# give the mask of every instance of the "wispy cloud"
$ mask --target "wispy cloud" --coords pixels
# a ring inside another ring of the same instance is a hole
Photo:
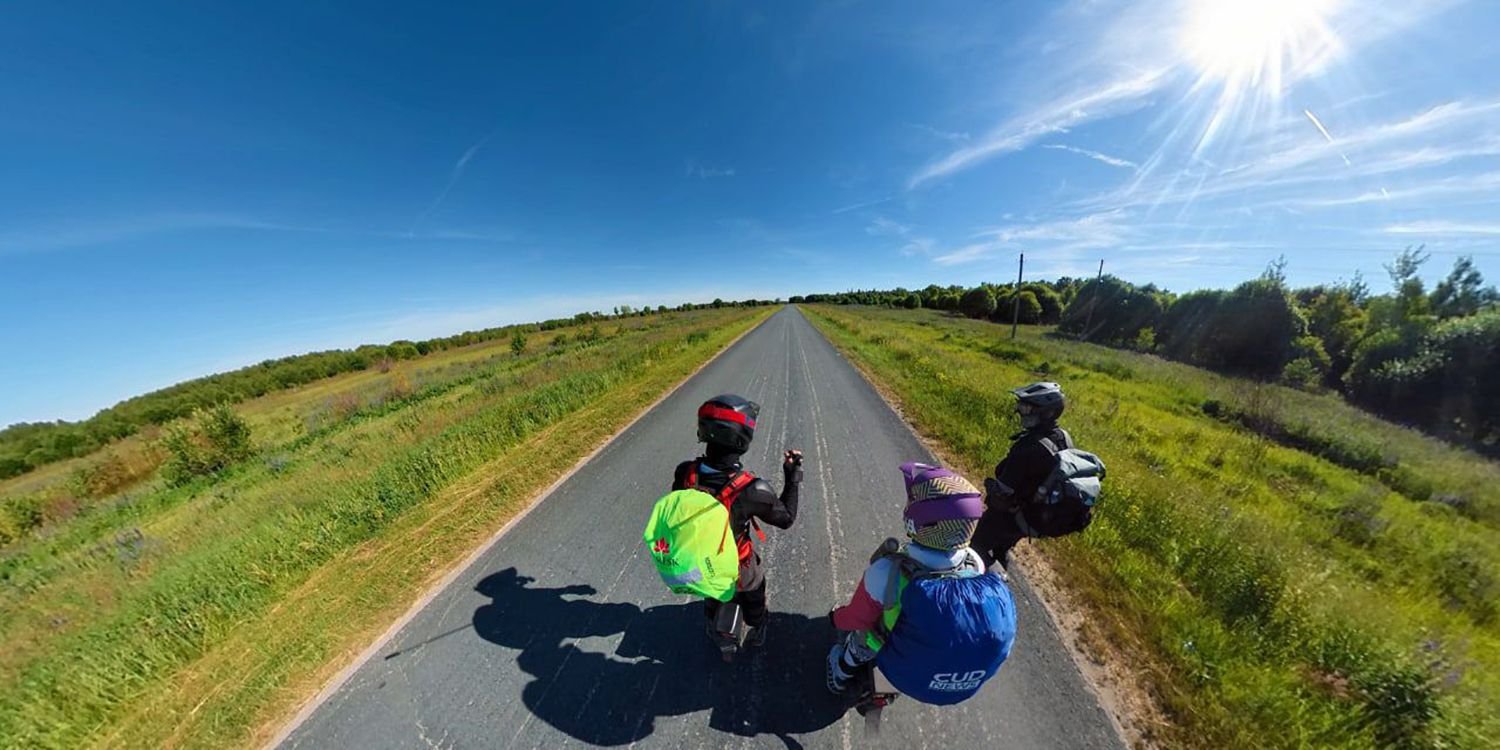
[[[971,133],[963,132],[948,131],[933,127],[930,125],[917,123],[910,126],[934,138],[948,142],[966,142],[972,139]]]
[[[1128,217],[1123,211],[1110,211],[1080,217],[1001,226],[987,229],[972,236],[979,240],[936,256],[933,261],[941,265],[954,265],[978,261],[999,255],[1034,249],[1055,253],[1064,253],[1117,246],[1126,241],[1135,230],[1126,223]]]
[[[501,229],[440,229],[427,231],[415,237],[418,239],[431,239],[435,240],[500,243],[514,242],[517,238],[517,234]]]
[[[714,178],[735,177],[736,169],[732,167],[717,167],[707,166],[693,162],[687,162],[684,171],[685,176],[704,180]]]
[[[1381,231],[1387,234],[1398,235],[1460,236],[1500,236],[1500,223],[1476,223],[1442,220],[1427,220],[1385,225]]]
[[[162,235],[175,232],[229,230],[320,233],[330,231],[326,228],[269,221],[231,213],[209,212],[162,212],[120,217],[68,221],[55,226],[43,226],[0,233],[0,254],[12,254],[104,245],[140,237]]]
[[[958,149],[925,166],[909,179],[907,188],[914,188],[930,181],[968,168],[997,156],[1022,150],[1046,135],[1062,132],[1084,123],[1144,106],[1163,82],[1166,71],[1159,69],[1130,73],[1110,81],[1101,86],[1073,92],[1009,119],[978,140],[975,144]]]
[[[872,236],[895,237],[901,239],[903,243],[898,250],[905,255],[926,255],[932,253],[936,248],[938,243],[935,238],[917,235],[914,227],[891,220],[883,216],[878,216],[866,227],[865,232]]]
[[[1042,148],[1068,152],[1086,157],[1114,167],[1136,169],[1139,165],[1132,161],[1112,156],[1096,151],[1060,144],[1046,144]]]
[[[894,196],[888,196],[878,199],[848,205],[834,209],[830,213],[836,215],[841,214],[860,209],[883,204],[893,200]]]
[[[434,199],[413,223],[408,231],[408,235],[414,235],[430,215],[439,208],[462,177],[467,167],[496,133],[491,132],[480,139],[466,149],[456,161],[450,170],[448,178],[442,189]]]
[[[1354,129],[1338,139],[1336,148],[1324,134],[1326,127],[1310,132],[1304,121],[1300,132],[1286,123],[1243,145],[1243,161],[1224,169],[1185,168],[1148,180],[1138,180],[1079,202],[1079,209],[1092,211],[1149,206],[1202,203],[1230,197],[1242,205],[1340,205],[1340,199],[1327,196],[1329,188],[1343,189],[1355,180],[1432,180],[1420,175],[1423,170],[1469,160],[1500,155],[1500,136],[1491,125],[1500,112],[1500,100],[1449,102],[1380,123]],[[1390,195],[1401,191],[1382,186],[1368,190],[1359,201],[1366,203],[1384,190]]]
[[[877,216],[865,230],[867,234],[879,236],[908,236],[912,230],[911,226],[904,225],[882,216]]]
[[[1452,200],[1478,200],[1491,203],[1500,202],[1500,171],[1429,180],[1393,190],[1382,188],[1344,196],[1298,199],[1295,204],[1311,207],[1333,207],[1385,202],[1396,203],[1418,201],[1429,198],[1444,196]]]

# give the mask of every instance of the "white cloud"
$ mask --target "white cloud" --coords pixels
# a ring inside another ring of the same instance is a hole
[[[1062,132],[1081,124],[1141,107],[1163,82],[1165,71],[1159,68],[1142,72],[1137,71],[1110,81],[1102,86],[1076,91],[1011,118],[981,138],[978,143],[956,150],[924,167],[909,179],[907,188],[915,188],[929,181],[966,169],[993,157],[1022,150],[1046,135]]]
[[[878,236],[908,236],[912,230],[911,226],[904,225],[882,216],[877,216],[865,230],[867,234]]]
[[[894,196],[888,196],[883,198],[847,205],[833,210],[829,213],[837,215],[860,209],[882,204],[893,200]]]
[[[1404,188],[1390,183],[1402,179],[1432,179],[1417,174],[1422,170],[1500,154],[1500,134],[1496,134],[1491,124],[1500,113],[1500,100],[1450,102],[1427,108],[1411,115],[1351,130],[1330,144],[1324,128],[1315,127],[1310,118],[1283,123],[1243,145],[1244,158],[1236,165],[1223,169],[1184,168],[1149,180],[1138,180],[1076,203],[1079,209],[1095,211],[1122,208],[1199,203],[1234,197],[1242,206],[1247,198],[1257,198],[1257,206],[1298,205],[1310,207],[1369,202],[1383,189],[1389,194],[1401,194]],[[1378,178],[1388,184],[1368,189],[1352,200],[1328,195],[1330,187],[1345,191],[1350,183]]]
[[[1004,254],[1035,250],[1056,254],[1118,246],[1132,236],[1136,229],[1125,223],[1126,215],[1120,211],[1109,211],[1076,218],[996,227],[978,233],[973,237],[982,241],[968,244],[937,256],[934,261],[941,265],[954,265],[977,261]]]
[[[1139,165],[1134,162],[1105,154],[1100,152],[1059,144],[1047,144],[1042,148],[1063,151],[1080,155],[1115,167],[1136,169]]]
[[[698,178],[703,180],[715,178],[732,177],[736,176],[736,169],[732,167],[713,167],[695,163],[690,161],[685,168],[685,176]]]
[[[914,124],[913,127],[937,139],[949,142],[966,142],[972,139],[971,133],[963,132],[946,131],[924,124]]]
[[[1413,184],[1409,187],[1393,189],[1381,188],[1356,194],[1330,198],[1311,198],[1295,201],[1299,205],[1314,207],[1326,207],[1347,206],[1372,203],[1413,201],[1438,196],[1452,196],[1462,200],[1466,197],[1482,199],[1487,202],[1500,202],[1500,171],[1467,175],[1463,175]]]
[[[913,237],[905,244],[900,248],[900,252],[905,255],[928,255],[935,251],[937,247],[937,243],[936,239],[928,237]]]
[[[904,241],[899,250],[903,255],[927,255],[933,252],[937,247],[937,240],[931,237],[917,236],[914,227],[897,222],[882,216],[877,216],[865,229],[866,234],[873,236],[898,238]]]
[[[0,255],[102,245],[138,237],[166,234],[173,232],[213,230],[236,230],[282,232],[326,232],[325,228],[280,223],[229,213],[207,212],[166,212],[97,219],[71,220],[57,226],[43,226],[30,229],[0,233]]]
[[[1461,236],[1467,235],[1500,236],[1500,223],[1474,223],[1443,220],[1428,220],[1385,225],[1381,231],[1387,234],[1406,235]]]

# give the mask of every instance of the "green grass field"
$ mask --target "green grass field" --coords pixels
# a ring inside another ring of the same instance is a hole
[[[1159,703],[1171,725],[1149,731],[1162,744],[1186,747],[1500,747],[1500,466],[1358,411],[1336,399],[1224,377],[1150,356],[1058,340],[1033,327],[1011,342],[1009,328],[930,312],[808,305],[808,316],[842,351],[898,398],[907,417],[977,479],[992,470],[1018,426],[1007,389],[1039,379],[1059,380],[1071,398],[1064,422],[1082,447],[1102,455],[1110,472],[1094,524],[1083,535],[1036,545],[1086,609],[1088,636],[1113,645]]]
[[[87,499],[4,547],[0,566],[0,745],[20,747],[124,746],[141,747],[223,746],[264,742],[294,707],[399,614],[422,590],[492,533],[577,460],[738,335],[770,315],[772,308],[695,311],[604,322],[595,341],[571,329],[532,335],[525,353],[513,354],[507,341],[491,342],[407,362],[388,372],[349,373],[237,406],[252,429],[258,455],[222,473],[175,488],[148,475],[119,491]],[[101,457],[0,485],[2,498],[62,496],[75,469]],[[105,450],[152,467],[148,440],[134,438]]]

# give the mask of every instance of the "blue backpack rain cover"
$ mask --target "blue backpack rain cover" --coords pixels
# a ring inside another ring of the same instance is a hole
[[[998,670],[1009,654],[1016,634],[1016,609],[1011,594],[998,574],[989,573],[964,577],[914,577],[900,593],[900,612],[893,629],[878,653],[876,665],[897,690],[919,702],[937,705],[957,704],[973,696]]]

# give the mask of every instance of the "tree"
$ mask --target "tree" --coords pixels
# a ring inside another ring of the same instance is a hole
[[[1367,306],[1367,334],[1356,347],[1344,379],[1345,389],[1354,400],[1379,411],[1382,403],[1401,398],[1392,388],[1402,379],[1389,377],[1381,373],[1388,365],[1415,357],[1437,321],[1431,313],[1431,304],[1418,273],[1420,267],[1428,258],[1420,246],[1415,250],[1407,246],[1386,268],[1395,289],[1395,294],[1371,299]]]
[[[1392,263],[1385,266],[1396,292],[1397,305],[1393,311],[1402,320],[1409,320],[1428,315],[1430,311],[1430,305],[1419,276],[1420,267],[1430,258],[1430,254],[1424,252],[1425,244],[1414,249],[1409,246],[1399,253]]]
[[[1027,289],[1019,292],[1012,304],[1017,304],[1018,322],[1028,324],[1036,324],[1042,322],[1043,308],[1036,295],[1033,291]]]
[[[959,302],[959,310],[967,317],[978,319],[984,319],[996,310],[996,302],[995,295],[986,287],[977,287],[965,293]]]
[[[1219,290],[1198,290],[1183,295],[1174,300],[1166,310],[1155,330],[1156,338],[1163,354],[1169,358],[1187,362],[1199,362],[1205,358],[1199,351],[1205,342],[1212,338],[1226,292]]]
[[[1334,387],[1342,387],[1342,379],[1352,363],[1357,345],[1364,336],[1368,323],[1368,314],[1358,304],[1355,288],[1351,285],[1338,285],[1331,287],[1319,287],[1301,292],[1307,300],[1303,305],[1308,322],[1309,333],[1321,341],[1330,361],[1325,384]]]
[[[1029,291],[1035,296],[1041,307],[1040,324],[1055,325],[1060,321],[1065,305],[1060,294],[1050,285],[1039,283],[1031,283],[1022,287],[1024,291]]]
[[[513,354],[520,355],[524,353],[527,343],[526,337],[521,329],[517,328],[512,336],[510,343],[510,348]]]
[[[391,343],[386,349],[386,354],[390,359],[399,360],[412,359],[421,355],[413,342],[402,340]]]
[[[1143,328],[1157,328],[1165,308],[1166,296],[1153,286],[1138,287],[1111,275],[1106,275],[1100,279],[1088,281],[1081,286],[1073,302],[1066,307],[1059,325],[1059,331],[1091,341],[1128,346],[1136,342]]]
[[[1265,378],[1277,377],[1297,353],[1297,343],[1307,332],[1307,321],[1296,308],[1281,282],[1269,276],[1243,283],[1226,296],[1214,323],[1214,332],[1202,350],[1203,364],[1213,368]]]
[[[1442,322],[1413,350],[1394,328],[1376,333],[1361,348],[1369,353],[1356,362],[1349,375],[1351,396],[1377,412],[1480,445],[1492,446],[1500,439],[1500,380],[1491,375],[1500,369],[1500,311],[1491,310]]]
[[[1482,274],[1475,267],[1471,256],[1461,256],[1456,261],[1448,277],[1437,285],[1430,297],[1430,307],[1440,320],[1472,315],[1487,307],[1495,305],[1497,301],[1497,291],[1492,287],[1484,288]]]
[[[907,294],[902,301],[902,306],[908,309],[918,309],[922,307],[922,302],[921,297],[913,293],[911,294]]]

